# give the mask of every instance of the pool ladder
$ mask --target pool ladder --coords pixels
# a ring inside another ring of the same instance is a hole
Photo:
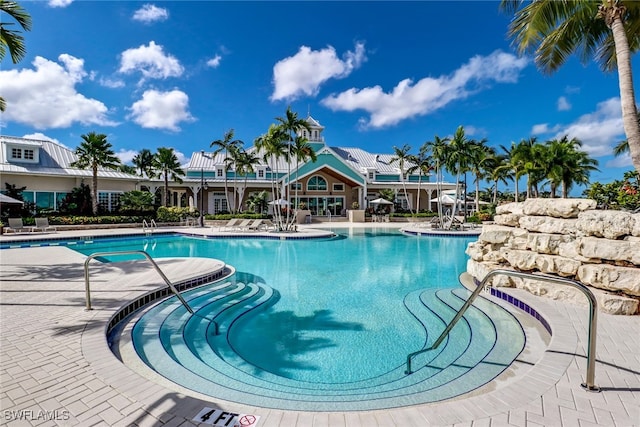
[[[472,304],[481,291],[486,291],[490,289],[490,285],[487,285],[488,280],[493,277],[499,275],[503,275],[527,279],[531,279],[572,286],[584,293],[588,300],[589,304],[589,318],[586,383],[580,384],[585,390],[599,392],[600,388],[594,384],[595,378],[596,339],[597,331],[597,301],[593,293],[587,286],[580,282],[571,279],[539,274],[535,274],[501,269],[497,269],[488,273],[472,293],[431,347],[411,353],[407,356],[405,374],[412,374],[412,368],[411,363],[414,356],[436,349],[448,335],[451,330]]]
[[[136,254],[143,255],[152,265],[167,285],[171,291],[179,300],[189,313],[193,316],[199,317],[213,323],[214,327],[214,335],[218,335],[219,331],[219,326],[216,321],[196,314],[187,302],[173,284],[162,271],[158,265],[146,251],[140,250],[129,250],[125,251],[120,251],[98,252],[91,254],[85,259],[84,264],[85,289],[86,299],[85,311],[92,310],[90,291],[89,264],[91,260],[97,257],[115,255],[125,255]]]
[[[157,225],[154,219],[151,219],[149,224],[144,218],[143,221],[142,225],[143,231],[146,235],[150,235],[154,233],[154,230],[157,230]]]

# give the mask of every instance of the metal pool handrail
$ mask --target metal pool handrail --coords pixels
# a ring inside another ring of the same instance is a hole
[[[571,286],[583,292],[587,298],[589,303],[589,319],[586,382],[580,385],[588,391],[600,391],[599,387],[594,384],[595,380],[595,368],[597,325],[597,301],[593,293],[587,286],[580,282],[571,279],[547,275],[527,273],[509,270],[497,269],[488,273],[472,293],[431,347],[411,353],[407,356],[406,369],[405,374],[412,374],[411,363],[413,357],[419,354],[436,349],[463,315],[482,290],[486,289],[486,284],[491,277],[498,275],[504,275],[528,279],[538,280]]]
[[[139,254],[145,256],[151,263],[154,268],[162,278],[171,290],[189,312],[189,313],[194,314],[193,310],[175,287],[162,271],[154,260],[146,251],[140,250],[128,250],[126,251],[119,251],[99,252],[91,254],[88,256],[84,263],[85,288],[86,294],[86,305],[85,310],[92,310],[91,303],[90,292],[89,265],[90,261],[95,258],[101,256],[118,255]]]

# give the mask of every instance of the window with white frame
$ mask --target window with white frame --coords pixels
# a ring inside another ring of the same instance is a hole
[[[11,158],[14,159],[22,159],[22,149],[18,148],[12,148],[11,151]]]
[[[257,172],[258,179],[259,178],[264,178],[265,174],[265,173],[264,169],[259,169]]]
[[[223,177],[223,169],[219,168],[221,169],[217,169],[216,173],[217,177]]]
[[[368,176],[370,180],[374,180],[375,178],[375,173],[374,171],[370,171],[368,174]]]
[[[291,183],[291,189],[294,190],[302,190],[302,184],[298,182],[294,183]]]
[[[343,192],[345,191],[345,187],[343,183],[334,183],[332,186],[332,191],[337,192]]]
[[[30,160],[34,160],[34,150],[32,149],[24,149],[23,151],[24,159]]]
[[[310,191],[326,191],[327,189],[327,182],[323,177],[319,176],[314,176],[309,179],[309,180],[307,184],[307,190]]]

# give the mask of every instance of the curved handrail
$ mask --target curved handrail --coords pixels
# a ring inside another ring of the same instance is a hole
[[[99,256],[118,255],[139,254],[145,256],[150,261],[154,268],[159,274],[171,290],[190,313],[194,314],[193,310],[167,277],[161,270],[157,264],[147,252],[142,250],[128,250],[126,251],[120,251],[98,252],[89,255],[84,263],[85,288],[86,296],[86,305],[85,310],[92,310],[91,304],[90,291],[89,268],[89,264],[91,260]]]
[[[587,298],[589,303],[589,320],[586,382],[580,385],[589,391],[600,391],[599,387],[594,384],[595,380],[595,363],[597,328],[597,301],[593,293],[587,286],[580,282],[571,279],[547,275],[527,273],[516,271],[501,269],[491,271],[487,274],[458,311],[454,317],[441,334],[435,341],[431,347],[408,354],[406,363],[407,367],[405,374],[411,374],[411,359],[417,355],[437,348],[473,302],[481,291],[488,288],[487,281],[495,275],[503,275],[538,280],[571,286],[583,292]]]

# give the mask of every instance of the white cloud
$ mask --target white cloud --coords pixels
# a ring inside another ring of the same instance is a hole
[[[127,117],[144,128],[162,129],[173,131],[180,131],[178,124],[182,122],[190,122],[195,120],[188,110],[188,104],[189,100],[187,94],[179,90],[175,89],[167,92],[162,92],[155,90],[148,90],[144,92],[141,99],[133,104],[130,109],[132,113]]]
[[[612,154],[612,145],[624,138],[624,134],[620,100],[618,97],[609,99],[598,104],[595,112],[581,116],[577,121],[566,126],[561,127],[551,139],[562,138],[565,134],[570,138],[577,138],[583,143],[582,148],[592,156],[598,157]]]
[[[105,87],[112,88],[112,89],[125,87],[125,82],[119,79],[107,78],[102,78],[99,80],[99,84]]]
[[[72,0],[49,0],[48,2],[48,6],[53,7],[58,7],[63,8],[68,6],[74,1]]]
[[[158,45],[152,40],[148,46],[142,45],[140,47],[129,49],[123,52],[121,56],[121,62],[119,70],[120,73],[129,74],[139,72],[143,75],[143,81],[146,79],[165,79],[171,77],[178,77],[183,74],[184,68],[175,57],[164,53],[162,46]]]
[[[120,160],[123,164],[130,163],[133,159],[138,153],[138,151],[133,150],[121,149],[115,154]]]
[[[566,97],[562,96],[557,100],[557,107],[558,111],[566,111],[571,110],[572,106],[569,102]]]
[[[147,24],[155,22],[164,21],[168,19],[169,15],[167,9],[158,7],[152,4],[144,4],[140,9],[136,10],[132,18],[134,20],[142,22]]]
[[[556,132],[563,127],[559,125],[555,125],[552,127],[547,123],[543,123],[545,124],[537,124],[533,126],[531,131],[532,135],[538,135],[551,133]]]
[[[220,64],[222,58],[220,55],[216,55],[216,56],[208,60],[207,59],[206,65],[213,68],[217,68]]]
[[[0,71],[0,92],[7,102],[7,111],[2,115],[4,120],[17,122],[31,126],[37,129],[60,128],[65,128],[77,123],[113,126],[117,124],[108,118],[108,108],[100,101],[88,98],[77,92],[75,85],[82,82],[87,75],[83,60],[67,54],[63,54],[58,57],[59,63],[37,56],[32,63],[34,68],[29,68]]]
[[[336,95],[332,95],[322,100],[322,104],[335,111],[348,111],[363,110],[369,113],[369,118],[359,119],[362,126],[370,128],[380,128],[394,125],[403,120],[432,113],[454,101],[465,98],[474,93],[487,88],[492,83],[516,83],[521,72],[528,64],[528,58],[519,58],[511,54],[497,51],[488,56],[477,56],[472,58],[465,64],[448,76],[442,76],[438,78],[426,77],[415,83],[410,79],[401,80],[390,92],[386,92],[379,86],[369,87],[362,89],[353,88]]]
[[[606,162],[605,167],[609,168],[613,168],[632,167],[633,165],[632,160],[630,154],[626,153],[628,154],[621,155],[610,160]]]
[[[323,83],[332,78],[344,78],[366,61],[365,48],[363,43],[356,43],[354,52],[348,51],[343,55],[343,59],[338,58],[336,51],[331,45],[321,50],[314,51],[303,45],[295,55],[284,59],[275,64],[273,71],[273,77],[274,91],[270,100],[294,99],[304,95],[311,96],[317,95],[320,87]]]

